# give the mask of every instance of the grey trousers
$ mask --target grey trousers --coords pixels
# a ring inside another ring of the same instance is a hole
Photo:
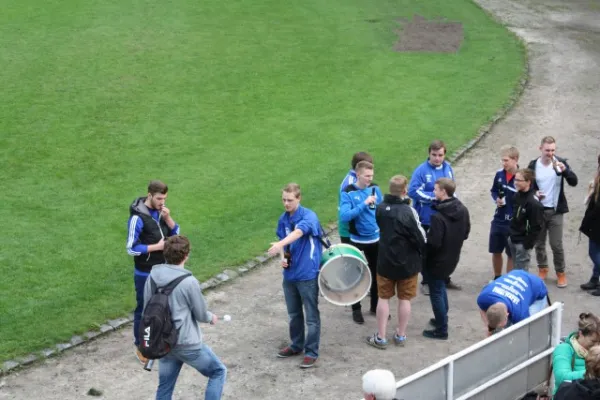
[[[563,243],[563,214],[558,214],[552,209],[544,210],[544,220],[541,232],[535,245],[536,258],[538,267],[542,268],[546,268],[549,266],[546,248],[546,238],[549,237],[549,241],[553,256],[554,266],[556,272],[564,272],[565,266]]]
[[[514,265],[514,269],[529,271],[530,257],[530,250],[526,250],[522,243],[513,243],[509,236],[508,242]]]

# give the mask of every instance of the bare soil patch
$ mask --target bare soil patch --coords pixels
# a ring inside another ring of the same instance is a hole
[[[394,50],[400,52],[423,52],[454,53],[458,51],[464,39],[464,32],[462,23],[458,22],[450,22],[442,19],[428,20],[420,16],[416,15],[412,20],[400,19],[397,21],[402,24],[402,29],[398,30],[399,40],[394,47]]]

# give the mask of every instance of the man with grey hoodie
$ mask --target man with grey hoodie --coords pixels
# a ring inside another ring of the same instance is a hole
[[[203,375],[209,378],[205,393],[205,400],[220,400],[226,378],[227,369],[209,346],[203,343],[199,322],[215,324],[218,319],[216,315],[207,310],[207,306],[201,291],[200,283],[192,275],[181,281],[169,296],[169,305],[174,326],[179,331],[177,345],[164,357],[160,359],[159,368],[159,383],[156,396],[156,400],[168,400],[172,398],[172,394],[181,368],[184,363],[189,365],[197,370]],[[163,287],[183,275],[192,273],[183,267],[190,256],[190,241],[184,236],[176,235],[168,238],[164,243],[163,253],[167,264],[160,264],[153,267],[144,287],[144,309],[152,295],[152,280],[159,287]]]

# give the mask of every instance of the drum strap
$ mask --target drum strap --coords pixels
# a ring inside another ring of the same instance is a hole
[[[319,240],[323,246],[327,249],[331,247],[331,243],[327,234],[321,225],[319,227],[320,229],[320,233]]]

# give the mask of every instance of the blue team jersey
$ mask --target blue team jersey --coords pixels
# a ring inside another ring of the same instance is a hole
[[[375,214],[376,205],[380,204],[383,200],[383,196],[379,188],[376,184],[371,184],[371,186],[361,189],[353,185],[349,185],[344,189],[340,206],[340,217],[341,221],[349,224],[350,239],[354,242],[359,243],[374,243],[379,240],[380,230],[377,224]],[[363,203],[367,197],[372,195],[374,190],[376,198],[375,207],[372,208]]]
[[[287,268],[283,268],[283,274],[284,280],[292,282],[312,280],[317,278],[319,273],[322,250],[322,246],[319,238],[323,235],[317,215],[309,209],[299,206],[292,216],[287,212],[283,213],[279,219],[276,234],[280,240],[287,236],[296,229],[300,229],[304,235],[289,246],[289,250],[291,254],[291,266]]]
[[[506,305],[509,315],[508,320],[514,324],[523,320],[529,317],[529,308],[535,301],[543,299],[548,293],[545,283],[537,276],[522,270],[513,270],[490,283],[483,288],[477,299],[477,304],[481,310],[486,311],[493,304],[500,302]]]
[[[440,167],[435,167],[427,160],[416,168],[411,177],[408,194],[412,200],[413,206],[417,212],[422,225],[430,226],[431,216],[436,212],[431,208],[435,201],[434,188],[435,182],[441,178],[449,178],[454,180],[454,173],[450,164],[445,160]]]

